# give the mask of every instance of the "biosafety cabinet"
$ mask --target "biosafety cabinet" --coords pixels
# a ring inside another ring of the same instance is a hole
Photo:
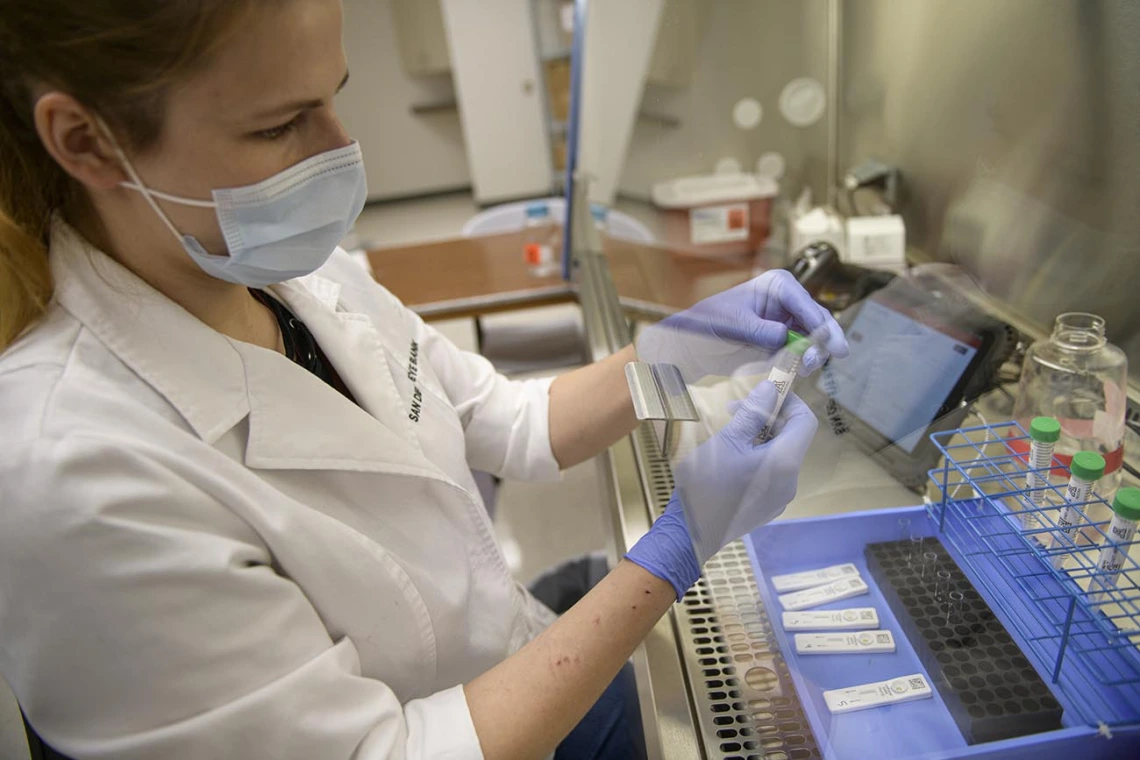
[[[587,200],[614,205],[649,202],[656,182],[723,171],[768,174],[781,185],[768,242],[755,254],[757,270],[796,264],[789,227],[798,201],[828,208],[841,217],[893,214],[904,223],[907,266],[932,273],[926,302],[856,294],[833,304],[862,341],[871,320],[907,319],[948,339],[942,374],[955,372],[953,388],[938,396],[920,436],[900,437],[849,398],[816,408],[821,423],[792,504],[780,519],[724,549],[706,565],[701,580],[656,627],[634,658],[649,758],[779,759],[1140,757],[1140,549],[1112,521],[1135,478],[1140,392],[1140,303],[1131,287],[1140,271],[1140,139],[1140,7],[1124,0],[955,0],[714,0],[682,15],[667,2],[638,3],[638,11],[585,2],[570,247],[593,358],[613,353],[662,315],[617,300],[603,239],[590,223]],[[1119,488],[1098,488],[1074,503],[1065,488],[1076,467],[1070,457],[1049,458],[1044,468],[1033,465],[1029,424],[1013,418],[1020,358],[1062,312],[1090,312],[1105,319],[1107,338],[1129,358],[1121,463]],[[612,554],[618,557],[642,535],[670,498],[677,441],[692,422],[649,420],[599,459]],[[886,404],[908,392],[901,373],[869,384]],[[942,297],[963,305],[940,323],[921,310]],[[744,98],[756,100],[761,117],[734,122],[734,108]],[[1060,518],[1070,502],[1090,516],[1075,530]],[[825,378],[801,379],[797,393],[826,395]],[[666,64],[670,44],[686,63],[686,76]],[[791,82],[811,78],[821,90],[796,89],[780,103]],[[984,353],[992,362],[984,383],[971,387]],[[800,117],[817,97],[823,97],[817,120]],[[851,377],[863,370],[858,361],[834,371]],[[1103,565],[1104,548],[1117,550],[1117,565]],[[912,387],[934,387],[929,376]]]

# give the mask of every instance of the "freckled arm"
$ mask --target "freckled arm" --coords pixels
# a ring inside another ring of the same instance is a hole
[[[545,757],[552,752],[600,696],[644,637],[677,599],[674,587],[629,561],[622,561],[604,580],[541,635],[523,649],[465,686],[465,694],[485,760]]]

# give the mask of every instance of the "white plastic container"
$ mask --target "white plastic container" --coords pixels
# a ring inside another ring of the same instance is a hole
[[[906,269],[905,248],[905,223],[900,215],[888,215],[886,216],[852,217],[846,220],[846,254],[843,261],[869,268],[901,273]]]
[[[769,177],[742,173],[686,177],[657,183],[653,188],[653,202],[665,212],[665,243],[674,249],[701,255],[733,256],[754,253],[763,245],[769,234],[772,202],[778,194],[778,184]]]
[[[790,253],[798,253],[811,244],[817,242],[826,242],[833,246],[839,254],[841,262],[846,258],[846,235],[844,222],[833,210],[817,207],[795,215],[790,226]]]

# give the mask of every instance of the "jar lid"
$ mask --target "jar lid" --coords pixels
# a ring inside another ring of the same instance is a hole
[[[1041,416],[1033,419],[1031,423],[1029,433],[1032,440],[1037,442],[1050,443],[1058,441],[1060,437],[1061,427],[1059,421],[1052,417]]]
[[[1135,521],[1140,519],[1140,488],[1131,487],[1127,487],[1119,490],[1116,495],[1113,505],[1114,512],[1124,518]]]
[[[1102,477],[1106,468],[1106,461],[1101,455],[1090,451],[1080,451],[1073,456],[1070,470],[1072,475],[1087,481],[1096,481]]]

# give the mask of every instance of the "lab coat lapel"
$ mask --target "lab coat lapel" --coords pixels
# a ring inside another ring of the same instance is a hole
[[[367,315],[339,310],[340,284],[317,275],[284,283],[273,288],[313,333],[318,343],[331,361],[361,407],[402,438],[418,452],[422,451],[406,406],[397,389],[391,372],[388,355],[378,332]]]
[[[245,361],[250,403],[250,431],[245,460],[248,466],[263,468],[338,469],[397,472],[447,480],[437,467],[424,457],[393,380],[384,348],[367,315],[336,311],[340,285],[317,276],[274,286],[273,291],[310,330],[358,403],[359,407],[316,377],[277,354],[244,344],[238,347]],[[304,407],[299,407],[296,399],[305,399]]]
[[[398,473],[426,477],[438,477],[436,470],[401,436],[354,404],[320,379],[279,354],[247,344],[234,343],[245,364],[249,403],[249,430],[244,460],[247,466],[262,469],[327,469]]]
[[[275,352],[228,338],[206,326],[91,245],[58,217],[53,220],[51,258],[59,302],[138,375],[149,383],[177,409],[197,436],[211,445],[249,414],[249,432],[244,459],[246,466],[268,469],[338,469],[412,474],[450,482],[421,452],[396,393],[382,345],[366,316],[336,312],[340,285],[317,276],[284,283],[274,289],[311,330],[363,408],[358,407],[314,375]]]

